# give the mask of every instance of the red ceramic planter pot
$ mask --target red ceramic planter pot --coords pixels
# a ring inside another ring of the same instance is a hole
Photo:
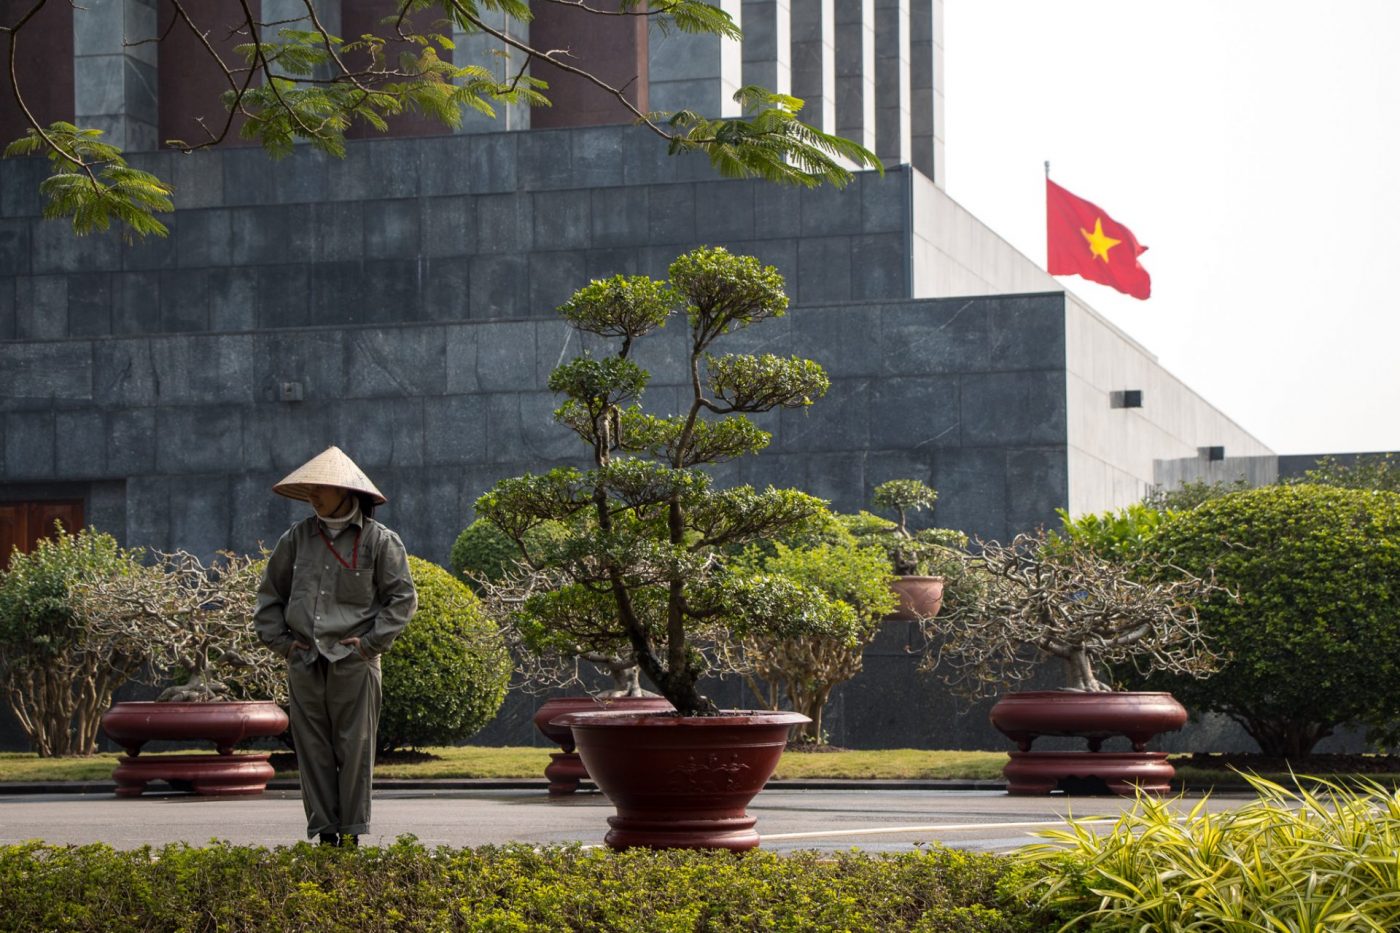
[[[928,576],[907,575],[895,577],[891,584],[891,588],[899,601],[897,608],[887,618],[891,620],[914,621],[935,616],[941,608],[944,586],[944,578],[940,576]]]
[[[236,743],[245,739],[279,735],[288,728],[288,715],[277,704],[267,701],[225,701],[221,702],[126,702],[117,704],[102,717],[102,730],[134,758],[146,742],[154,740],[190,741],[211,740],[223,756],[229,754]]]
[[[767,782],[783,753],[791,727],[811,720],[801,714],[784,712],[734,711],[715,717],[685,717],[662,713],[599,712],[566,714],[554,722],[570,727],[589,775],[616,807],[605,842],[613,848],[718,848],[744,852],[760,845],[754,818],[745,808]]]
[[[212,796],[261,794],[274,773],[267,754],[232,754],[232,747],[242,739],[277,735],[288,729],[288,715],[274,703],[266,701],[226,702],[119,702],[102,717],[103,731],[126,750],[113,774],[119,797],[139,797],[151,781],[164,780],[176,789]],[[138,757],[144,743],[155,740],[187,741],[206,740],[214,742],[219,754],[166,755]]]
[[[660,712],[672,710],[672,704],[663,697],[604,697],[578,696],[556,698],[545,701],[533,716],[532,721],[542,734],[560,746],[565,753],[573,753],[575,746],[571,729],[565,725],[556,725],[552,722],[567,713],[612,711],[635,712]]]
[[[990,713],[991,724],[1018,745],[1022,752],[1029,751],[1035,738],[1042,736],[1086,737],[1091,751],[1097,751],[1104,739],[1118,735],[1127,736],[1136,752],[1144,751],[1146,743],[1157,734],[1180,729],[1187,720],[1187,711],[1167,692],[1109,692],[1030,691],[1008,695],[997,702]]]
[[[1082,788],[1092,788],[1089,793],[1105,793],[1122,796],[1132,796],[1138,792],[1160,795],[1168,793],[1175,773],[1164,752],[1010,752],[1010,762],[1003,769],[1010,795],[1046,795],[1057,789],[1077,784]]]
[[[543,703],[532,719],[537,728],[550,740],[561,746],[562,751],[551,755],[551,762],[545,769],[544,774],[549,781],[548,792],[551,796],[564,796],[575,792],[580,781],[590,776],[576,750],[573,735],[569,726],[552,724],[554,720],[568,713],[581,712],[595,712],[612,710],[634,712],[668,711],[674,708],[664,697],[613,697],[605,698],[582,696],[550,699]]]

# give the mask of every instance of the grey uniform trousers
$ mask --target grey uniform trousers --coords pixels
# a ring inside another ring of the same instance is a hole
[[[297,757],[302,797],[308,823],[308,839],[326,833],[357,835],[368,833],[371,814],[372,773],[381,703],[381,668],[379,658],[367,661],[355,654],[333,662],[320,655],[310,662],[302,651],[294,651],[288,666],[291,729]]]

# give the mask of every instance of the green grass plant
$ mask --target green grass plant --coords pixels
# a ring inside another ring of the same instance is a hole
[[[817,753],[795,752],[784,754],[775,777],[779,779],[930,779],[938,778],[997,779],[1006,759],[1002,753],[892,749]],[[421,749],[437,757],[417,762],[377,764],[375,777],[404,779],[541,778],[553,747],[512,747],[458,746]],[[33,781],[87,781],[108,779],[118,762],[115,753],[85,757],[41,759],[31,753],[0,752],[0,782]]]
[[[1101,820],[1074,820],[1064,829],[1040,833],[1048,841],[1022,850],[1017,857],[1034,870],[1026,891],[1044,907],[1070,918],[1059,930],[1255,933],[1378,933],[1400,930],[1400,793],[1371,782],[1360,787],[1314,778],[1298,778],[1292,787],[1257,777],[1245,778],[1259,799],[1227,811],[1209,812],[1203,799],[1184,818],[1174,815],[1168,801],[1142,796],[1103,833]]]

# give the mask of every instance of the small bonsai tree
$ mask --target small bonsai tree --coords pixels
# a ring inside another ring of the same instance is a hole
[[[411,555],[408,561],[418,595],[418,609],[391,650],[383,656],[383,697],[378,738],[379,752],[425,745],[448,745],[467,738],[491,721],[504,701],[511,670],[510,657],[500,630],[484,613],[479,601],[467,586],[443,568]]]
[[[1139,671],[1165,671],[1192,677],[1205,677],[1219,664],[1203,633],[1196,604],[1221,590],[1214,582],[1145,560],[1119,561],[1105,559],[1074,538],[1049,541],[1043,532],[1019,534],[1009,545],[982,543],[980,555],[966,555],[965,562],[987,582],[980,599],[962,603],[924,623],[933,651],[926,666],[946,666],[945,681],[969,698],[994,693],[1004,686],[1026,680],[1045,657],[1057,658],[1064,664],[1067,691],[1103,692],[1113,689],[1098,676],[1114,664],[1132,663]]]
[[[701,248],[680,257],[670,265],[668,281],[619,276],[581,288],[559,311],[581,333],[615,343],[616,355],[577,358],[554,369],[548,386],[566,397],[554,416],[584,441],[594,466],[587,470],[564,467],[502,481],[477,501],[477,511],[518,544],[531,573],[494,603],[509,614],[527,645],[538,651],[635,657],[642,673],[682,715],[713,715],[718,707],[698,688],[701,677],[724,667],[716,648],[758,633],[769,637],[838,636],[855,628],[854,614],[816,589],[782,575],[752,572],[727,557],[732,550],[802,523],[823,508],[823,502],[793,489],[715,488],[701,466],[759,452],[771,439],[744,414],[806,406],[828,389],[828,379],[816,362],[765,355],[715,355],[711,347],[727,334],[784,314],[787,302],[777,270],[719,248]],[[653,416],[638,405],[650,375],[630,358],[634,345],[679,313],[687,320],[684,403],[677,414]],[[545,553],[529,548],[527,533],[547,520],[565,522],[570,537]]]
[[[190,552],[176,551],[171,553],[153,552],[154,562],[135,566],[122,575],[87,578],[76,586],[76,612],[86,621],[85,640],[91,650],[105,649],[126,657],[143,658],[145,675],[156,685],[184,678],[160,692],[157,701],[285,700],[285,661],[260,643],[251,622],[262,568],[262,560],[222,551],[207,565]]]
[[[8,569],[0,573],[0,688],[24,735],[40,757],[94,754],[101,715],[110,707],[113,693],[143,665],[145,653],[138,648],[129,654],[120,646],[95,642],[86,636],[87,619],[75,610],[74,590],[81,579],[116,578],[133,571],[139,560],[139,552],[123,550],[111,536],[87,527],[70,534],[57,525],[55,537],[40,539],[31,552],[12,552]]]
[[[842,521],[861,544],[879,546],[885,550],[894,574],[902,576],[941,575],[941,571],[948,568],[955,552],[967,546],[966,535],[950,529],[928,528],[915,531],[909,528],[910,514],[933,506],[937,499],[937,492],[921,481],[913,479],[900,479],[885,482],[875,487],[872,498],[876,506],[894,511],[897,520],[892,521],[864,511],[852,516],[841,516]]]
[[[829,636],[776,637],[757,633],[741,640],[742,663],[737,664],[749,686],[765,708],[777,711],[785,700],[789,708],[805,715],[812,721],[794,729],[793,740],[815,745],[826,743],[822,714],[833,689],[862,671],[864,651],[878,632],[881,621],[897,606],[897,597],[889,585],[893,578],[885,552],[882,548],[859,545],[846,528],[833,521],[824,539],[813,542],[776,542],[770,550],[753,548],[744,556],[755,571],[779,575],[812,586],[834,601],[849,606],[856,623],[854,629]]]

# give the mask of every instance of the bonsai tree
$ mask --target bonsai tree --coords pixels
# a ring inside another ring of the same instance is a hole
[[[1308,755],[1317,742],[1343,724],[1366,725],[1377,739],[1393,741],[1400,710],[1400,546],[1400,494],[1308,484],[1270,486],[1231,494],[1169,516],[1150,543],[1158,556],[1194,573],[1212,573],[1239,596],[1234,600],[1217,591],[1200,606],[1202,629],[1226,659],[1218,674],[1205,682],[1159,675],[1148,682],[1157,689],[1169,689],[1198,710],[1223,712],[1242,726],[1266,754],[1294,758]]]
[[[882,620],[894,609],[898,601],[890,586],[892,576],[884,549],[860,544],[841,524],[833,520],[820,541],[775,542],[771,549],[750,548],[744,557],[757,572],[776,574],[812,586],[837,603],[849,606],[856,623],[853,629],[828,635],[788,637],[753,634],[741,641],[742,662],[735,665],[764,708],[778,710],[783,702],[812,721],[794,729],[794,740],[816,745],[826,743],[822,714],[833,689],[862,671],[863,653],[878,632]]]
[[[120,656],[143,659],[145,675],[154,685],[180,680],[159,693],[158,701],[207,702],[225,700],[273,700],[285,703],[285,661],[264,646],[255,635],[251,620],[262,567],[262,560],[222,551],[207,565],[190,552],[154,552],[152,564],[135,565],[122,575],[91,577],[76,585],[75,609],[85,622],[84,635],[89,651],[105,647]]]
[[[453,568],[479,596],[498,607],[518,603],[521,583],[530,575],[529,565],[522,560],[529,553],[541,554],[567,537],[567,529],[559,522],[546,522],[525,533],[525,553],[495,525],[483,518],[478,518],[461,533],[454,544],[450,557]],[[597,684],[588,674],[590,670],[602,671],[609,679],[612,687],[596,693],[608,697],[631,697],[653,695],[641,687],[637,662],[627,647],[619,654],[607,654],[574,645],[532,650],[523,644],[523,637],[510,612],[497,611],[492,614],[506,623],[502,630],[512,647],[524,687],[528,690],[577,686],[591,691]]]
[[[842,520],[861,544],[879,546],[885,550],[894,574],[902,576],[942,575],[938,572],[947,568],[953,555],[948,552],[963,549],[967,542],[966,535],[950,529],[928,528],[914,531],[909,528],[910,514],[933,506],[937,499],[937,492],[921,481],[913,479],[900,479],[885,482],[875,487],[872,497],[876,506],[893,511],[897,517],[894,521],[863,511],[851,516],[841,516]]]
[[[565,397],[555,419],[577,434],[591,455],[592,469],[561,468],[502,481],[477,501],[477,511],[516,542],[531,573],[516,587],[513,622],[533,650],[634,657],[643,675],[683,715],[713,715],[719,710],[699,689],[702,676],[725,668],[716,648],[755,634],[771,637],[840,636],[855,629],[854,613],[811,586],[778,574],[750,571],[728,556],[735,549],[801,524],[823,508],[821,500],[791,489],[715,488],[702,466],[759,452],[770,440],[745,414],[810,405],[830,384],[816,362],[765,355],[717,355],[711,350],[726,334],[785,314],[787,299],[777,270],[719,248],[700,248],[673,261],[667,282],[636,275],[591,282],[559,309],[564,318],[581,333],[611,343],[614,356],[581,356],[554,369],[548,386]],[[650,375],[630,358],[634,345],[679,314],[690,329],[686,343],[684,400],[678,414],[650,415],[639,406]],[[569,537],[554,548],[530,549],[527,533],[549,520],[566,523]]]
[[[1142,671],[1165,671],[1190,677],[1205,677],[1219,664],[1205,637],[1195,604],[1223,590],[1212,581],[1174,570],[1169,578],[1160,578],[1166,568],[1143,559],[1131,562],[1108,560],[1072,538],[1051,543],[1043,532],[1019,534],[1009,545],[982,543],[980,555],[964,557],[970,569],[983,574],[987,584],[980,599],[960,604],[923,624],[936,651],[928,666],[947,665],[946,681],[970,698],[997,692],[1002,686],[1027,680],[1041,661],[1050,656],[1063,662],[1066,690],[1105,693],[1113,688],[1098,677],[1112,665],[1130,663]]]
[[[40,539],[31,553],[12,552],[8,569],[0,573],[0,688],[24,735],[40,757],[95,754],[100,718],[110,706],[113,693],[142,666],[146,654],[136,646],[113,645],[87,637],[88,619],[75,610],[74,590],[81,579],[121,578],[137,568],[140,552],[123,550],[111,536],[86,527],[70,535],[58,524],[56,537]]]
[[[418,609],[390,652],[383,655],[383,697],[378,736],[379,752],[424,745],[448,745],[467,738],[491,721],[503,703],[512,667],[503,635],[482,610],[481,604],[468,587],[443,568],[412,555],[408,562],[418,594]]]

